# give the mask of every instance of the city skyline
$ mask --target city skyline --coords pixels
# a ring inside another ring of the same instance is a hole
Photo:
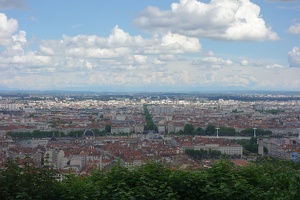
[[[254,0],[167,0],[163,1],[155,0],[115,1],[104,2],[93,0],[86,2],[76,1],[0,0],[0,67],[2,72],[0,76],[0,90],[67,90],[90,91],[167,91],[235,90],[265,90],[300,91],[300,5],[299,1],[267,0],[262,1]]]

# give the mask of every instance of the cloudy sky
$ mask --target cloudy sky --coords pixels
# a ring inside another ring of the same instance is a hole
[[[168,91],[177,92],[188,91],[231,90],[269,90],[300,91],[300,0],[134,0],[127,1],[121,0],[100,1],[63,0],[0,0],[0,89],[11,90],[79,90],[102,91]]]

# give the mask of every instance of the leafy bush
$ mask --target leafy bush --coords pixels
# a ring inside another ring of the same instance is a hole
[[[95,171],[92,175],[85,177],[81,177],[73,175],[67,175],[63,182],[58,182],[54,179],[55,171],[44,168],[40,169],[34,167],[27,163],[21,165],[15,162],[8,162],[6,170],[0,171],[0,199],[54,199],[67,200],[74,199],[78,200],[89,199],[116,199],[120,200],[125,199],[139,200],[150,199],[179,200],[184,199],[188,200],[215,199],[240,199],[286,199],[293,200],[300,199],[300,164],[291,162],[274,159],[261,159],[245,167],[236,167],[228,160],[221,160],[213,165],[210,169],[204,169],[192,171],[172,170],[160,163],[151,162],[131,170],[125,168],[121,166],[117,166],[113,168],[108,172]]]

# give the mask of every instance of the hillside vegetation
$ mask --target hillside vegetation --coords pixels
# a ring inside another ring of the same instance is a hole
[[[168,168],[160,163],[149,163],[137,168],[132,171],[120,166],[116,166],[108,172],[95,171],[91,176],[80,177],[69,174],[61,183],[54,179],[56,172],[53,170],[45,168],[36,168],[30,165],[30,163],[25,163],[21,166],[14,162],[8,162],[6,170],[0,171],[0,200],[13,200],[17,199],[32,200],[46,199],[51,200],[91,199],[96,200],[100,199],[137,200],[149,199],[174,200],[179,200],[184,199],[191,200],[195,199],[199,200],[204,199],[240,199],[252,199],[284,199],[293,200],[300,199],[300,179],[299,164],[288,161],[284,161],[271,159],[263,159],[244,167],[237,167],[227,160],[221,160],[209,169],[198,170],[194,171],[186,171]]]

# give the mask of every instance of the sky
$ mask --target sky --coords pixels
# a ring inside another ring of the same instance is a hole
[[[180,92],[189,91],[244,90],[300,91],[300,0],[132,0],[128,1],[122,0],[101,1],[97,0],[0,0],[0,90],[49,90],[108,91]]]

